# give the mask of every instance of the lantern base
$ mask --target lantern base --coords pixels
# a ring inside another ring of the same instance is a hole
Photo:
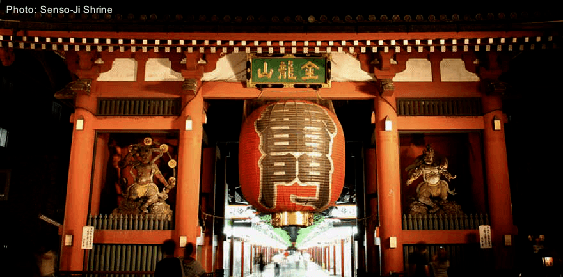
[[[284,212],[278,212],[273,214],[272,219],[272,226],[276,228],[286,226],[294,226],[307,227],[313,224],[313,213],[309,212],[297,211],[286,211]]]

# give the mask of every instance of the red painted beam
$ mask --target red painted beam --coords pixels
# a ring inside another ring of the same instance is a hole
[[[173,238],[173,230],[96,230],[94,233],[94,243],[97,244],[162,244],[164,240]]]
[[[483,116],[466,117],[428,116],[399,116],[397,119],[397,128],[401,131],[412,131],[435,130],[480,130],[484,128]]]
[[[483,96],[479,89],[480,82],[394,82],[395,90],[395,94],[397,98],[404,97],[412,98],[425,97],[430,98],[453,97],[479,97]]]
[[[479,230],[416,230],[418,231],[411,230],[404,230],[402,233],[402,244],[416,244],[422,241],[427,244],[458,244],[479,243]]]
[[[331,88],[322,88],[318,90],[318,94],[314,89],[300,88],[270,88],[261,90],[254,88],[247,88],[245,83],[240,82],[204,82],[202,86],[203,95],[204,99],[253,99],[257,98],[266,99],[315,99],[319,98],[326,99],[346,99],[350,100],[357,99],[371,99],[375,97],[377,89],[375,83],[367,82],[332,82]]]
[[[179,97],[182,90],[182,82],[166,81],[154,82],[138,81],[134,82],[122,81],[97,81],[92,86],[92,93],[99,97],[163,97],[161,98]]]
[[[91,119],[92,122],[86,121],[85,124],[92,124],[93,128],[97,130],[164,130],[181,129],[184,123],[175,116],[165,117],[137,116],[139,117],[122,117],[118,116],[112,117],[104,117],[100,116],[95,119]]]
[[[320,97],[324,99],[371,99],[375,97],[377,90],[375,83],[369,82],[331,82],[331,88],[320,88],[317,93],[314,89],[300,88],[271,88],[260,90],[256,88],[248,88],[244,82],[203,82],[201,88],[204,99],[254,99],[259,97],[263,99],[282,98],[297,99],[316,99]],[[93,92],[99,97],[139,97],[140,94],[144,97],[177,97],[182,90],[182,82],[124,82],[120,81],[112,82],[97,82],[93,88]]]

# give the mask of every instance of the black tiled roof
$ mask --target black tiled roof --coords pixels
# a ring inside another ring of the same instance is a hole
[[[6,9],[0,10],[0,28],[26,30],[108,31],[208,32],[338,32],[417,32],[440,31],[471,31],[535,29],[556,26],[563,20],[563,13],[556,11],[514,11],[442,13],[397,13],[381,11],[371,14],[234,14],[185,14],[181,9],[176,12],[172,9],[159,9],[147,10],[130,8],[126,9],[112,8],[111,13],[84,13],[83,7],[80,13],[7,13]]]

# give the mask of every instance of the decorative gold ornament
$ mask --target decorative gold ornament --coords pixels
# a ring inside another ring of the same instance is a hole
[[[168,152],[168,146],[166,144],[162,144],[161,146],[160,144],[160,149],[164,152]]]
[[[152,138],[148,137],[144,139],[143,142],[145,145],[152,145],[153,141],[152,142]]]
[[[168,166],[171,168],[175,168],[177,166],[177,162],[173,159],[172,159],[168,162]]]

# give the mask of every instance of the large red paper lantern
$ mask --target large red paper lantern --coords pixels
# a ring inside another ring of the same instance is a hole
[[[345,143],[343,131],[336,115],[326,108],[307,101],[288,100],[262,106],[254,111],[243,123],[239,143],[239,176],[242,192],[248,202],[261,212],[273,214],[273,226],[295,225],[304,226],[312,225],[313,213],[324,210],[333,205],[340,195],[344,182],[345,156]]]

